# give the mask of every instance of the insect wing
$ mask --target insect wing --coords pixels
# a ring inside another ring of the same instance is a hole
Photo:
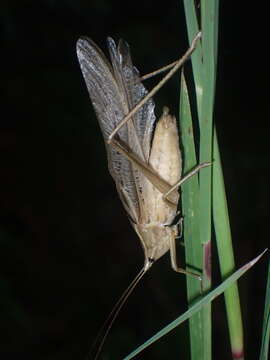
[[[138,110],[126,124],[128,133],[128,142],[121,147],[122,151],[131,161],[133,174],[139,202],[139,213],[136,221],[137,223],[145,220],[145,203],[148,193],[148,183],[149,177],[147,176],[149,172],[147,166],[150,153],[151,142],[154,126],[155,119],[154,110],[154,103],[151,98]],[[123,94],[125,104],[128,104],[129,110],[133,109],[141,99],[145,97],[148,92],[142,84],[140,78],[138,71],[133,65],[128,44],[124,41],[120,40],[117,48],[112,38],[108,38],[108,46],[116,80]],[[158,176],[154,173],[154,177]],[[137,166],[141,164],[144,166]]]
[[[127,105],[124,101],[123,93],[120,90],[113,74],[113,69],[102,52],[93,41],[87,38],[80,38],[77,43],[77,53],[80,65],[86,85],[102,131],[103,136],[105,141],[108,159],[108,164],[110,172],[115,181],[118,192],[125,208],[131,218],[135,221],[139,212],[139,208],[137,192],[130,162],[120,153],[106,143],[107,138],[115,127],[124,116]],[[119,136],[124,142],[128,141],[127,127],[124,126],[119,132]]]
[[[87,38],[80,38],[77,43],[77,53],[80,65],[89,94],[97,116],[105,141],[119,122],[121,118],[125,115],[125,105],[123,101],[124,100],[122,94],[114,77],[112,67],[102,52],[92,40]],[[121,139],[126,142],[127,138],[126,128],[124,126],[121,133]]]
[[[125,97],[125,101],[128,105],[128,111],[132,110],[134,106],[138,104],[140,100],[146,96],[148,92],[140,81],[140,76],[138,70],[133,66],[130,53],[129,45],[121,39],[119,42],[117,49],[114,42],[111,38],[108,38],[108,46],[113,67],[115,77]],[[148,162],[150,152],[150,148],[153,131],[153,126],[155,121],[154,108],[154,103],[152,99],[150,99],[134,114],[131,121],[129,121],[127,125],[129,130],[129,138],[128,145],[140,158],[146,162]],[[133,128],[129,125],[133,124]]]

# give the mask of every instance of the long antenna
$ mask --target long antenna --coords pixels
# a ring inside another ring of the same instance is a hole
[[[151,266],[154,263],[149,259],[144,266],[136,276],[121,296],[114,306],[112,310],[99,331],[95,339],[90,351],[87,356],[86,360],[91,360],[91,355],[94,351],[93,349],[99,344],[93,359],[97,360],[100,354],[105,342],[111,328],[114,322],[128,298],[135,288],[136,286]]]

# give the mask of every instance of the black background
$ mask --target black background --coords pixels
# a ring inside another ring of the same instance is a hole
[[[139,242],[125,215],[108,172],[103,141],[79,68],[75,51],[76,41],[80,35],[88,35],[104,50],[107,35],[118,39],[122,37],[129,42],[135,64],[144,74],[178,58],[187,47],[183,9],[180,1],[169,0],[160,4],[154,1],[114,2],[107,0],[25,1],[5,0],[0,3],[1,59],[1,82],[4,92],[1,98],[0,167],[0,267],[1,359],[25,358],[32,359],[83,359],[91,342],[116,300],[143,264],[143,256]],[[250,260],[268,245],[269,231],[268,205],[269,201],[269,103],[267,10],[244,2],[236,7],[235,2],[221,1],[218,73],[215,116],[223,162],[237,266]],[[170,270],[169,256],[165,256],[150,270],[129,300],[113,328],[104,349],[107,359],[120,359],[137,345],[185,310],[185,279]],[[258,358],[262,321],[264,289],[266,279],[267,261],[266,257],[240,281],[240,288],[245,330],[246,359]],[[188,359],[189,345],[186,324],[145,351],[139,359]],[[214,358],[229,359],[230,354],[223,301],[220,297],[213,305]],[[177,114],[179,74],[156,96],[157,115],[165,103]],[[220,281],[214,253],[214,272],[216,281]],[[156,80],[150,80],[147,86],[151,87]]]

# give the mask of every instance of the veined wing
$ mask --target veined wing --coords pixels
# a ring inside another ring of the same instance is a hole
[[[108,38],[108,45],[115,78],[122,92],[129,109],[130,111],[147,93],[147,91],[142,84],[137,69],[133,66],[131,58],[129,46],[125,41],[121,40],[116,48],[115,42],[110,38]],[[148,164],[150,153],[151,140],[153,131],[153,127],[155,119],[154,110],[154,104],[152,99],[151,99],[139,109],[126,124],[128,136],[128,140],[126,143],[126,148],[130,149],[132,154],[145,164]],[[145,201],[149,184],[144,172],[136,166],[134,161],[131,161],[132,171],[138,196],[139,208],[139,215],[136,222],[138,223],[145,219]]]
[[[128,110],[128,104],[125,103],[125,99],[121,90],[118,85],[114,76],[112,66],[107,60],[104,54],[92,40],[88,38],[80,38],[77,43],[77,53],[80,65],[89,94],[99,122],[105,142],[106,142],[112,131]],[[122,140],[126,142],[127,140],[127,130],[124,126],[120,131],[119,134]]]
[[[120,39],[117,49],[114,40],[108,37],[108,46],[116,80],[119,86],[122,90],[125,97],[125,101],[128,105],[130,112],[139,101],[147,95],[147,91],[141,82],[139,72],[133,65],[131,58],[129,46],[126,42]],[[140,158],[146,162],[148,162],[150,153],[150,147],[153,131],[153,126],[155,121],[154,108],[154,103],[151,98],[148,102],[141,107],[127,124],[128,130],[128,145]]]
[[[81,68],[103,135],[105,142],[112,131],[129,111],[133,105],[143,97],[146,91],[141,83],[140,85],[137,72],[133,67],[130,57],[127,44],[121,46],[117,49],[112,39],[108,40],[114,70],[111,66],[102,52],[92,40],[84,38],[78,40],[77,47],[77,53]],[[114,179],[121,199],[128,213],[133,220],[137,222],[140,216],[140,191],[141,175],[124,156],[113,147],[106,144],[109,168],[110,172]],[[153,110],[154,106],[151,101],[145,105],[143,110],[133,118],[131,122],[123,126],[118,133],[118,137],[125,143],[141,158],[145,161],[148,161],[149,154],[150,142],[154,120]],[[144,124],[147,118],[149,121],[148,127]],[[148,146],[142,146],[145,142]]]
[[[132,173],[132,167],[129,161],[121,154],[112,147],[107,145],[107,138],[115,127],[124,116],[128,110],[128,106],[125,102],[123,94],[116,81],[113,74],[113,70],[103,53],[91,39],[85,38],[80,38],[77,43],[77,53],[80,65],[87,87],[88,91],[98,119],[102,132],[105,141],[108,159],[108,164],[110,172],[115,181],[119,195],[128,213],[135,222],[137,219],[139,208],[138,197],[134,179]],[[123,126],[119,132],[119,136],[124,142],[128,141],[127,127]]]

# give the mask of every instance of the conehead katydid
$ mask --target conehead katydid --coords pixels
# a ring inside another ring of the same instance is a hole
[[[77,54],[85,82],[103,134],[107,152],[109,171],[115,182],[118,193],[132,225],[139,237],[144,253],[145,261],[142,269],[124,293],[114,308],[108,320],[108,325],[97,352],[97,357],[113,322],[127,298],[136,285],[152,264],[170,250],[172,270],[201,278],[198,274],[188,272],[177,265],[175,241],[179,234],[178,224],[174,221],[178,213],[177,208],[179,197],[178,187],[185,181],[210,163],[200,164],[182,178],[182,162],[177,127],[175,117],[169,114],[168,108],[164,108],[163,114],[157,122],[155,118],[153,96],[163,85],[183,64],[191,55],[200,39],[200,32],[194,39],[190,47],[181,59],[170,65],[171,69],[153,90],[148,93],[143,84],[138,71],[133,65],[128,44],[121,39],[117,47],[112,39],[108,37],[108,45],[111,61],[111,65],[103,53],[93,41],[87,38],[80,38],[77,43]]]

